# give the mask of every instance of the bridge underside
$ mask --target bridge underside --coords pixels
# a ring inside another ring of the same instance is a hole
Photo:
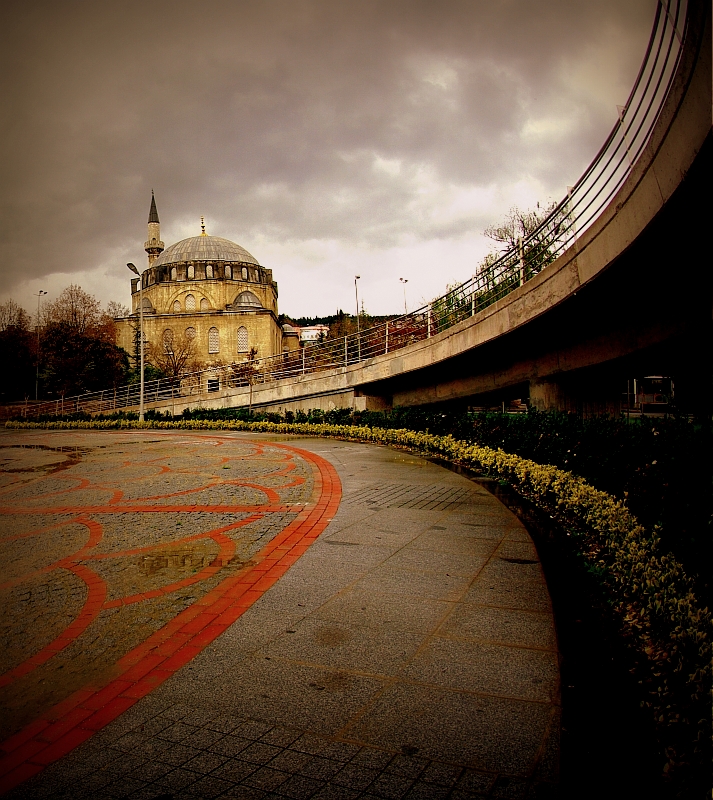
[[[710,356],[713,342],[711,319],[713,282],[706,234],[713,218],[708,177],[711,173],[713,144],[710,133],[692,168],[671,199],[635,242],[593,281],[581,288],[576,294],[525,325],[465,353],[417,371],[359,387],[363,395],[381,398],[381,405],[409,406],[436,403],[451,403],[493,406],[521,396],[537,408],[577,411],[581,413],[618,413],[630,379],[650,375],[662,375],[674,378],[677,405],[688,412],[705,412],[711,408]]]
[[[713,217],[708,179],[713,162],[713,139],[710,133],[678,188],[640,235],[588,283],[527,323],[431,364],[431,349],[422,351],[412,370],[368,364],[363,368],[343,368],[287,380],[236,389],[168,402],[147,403],[148,408],[179,413],[185,408],[251,407],[255,410],[278,411],[343,408],[381,410],[397,406],[441,404],[477,407],[500,407],[518,399],[538,409],[573,411],[585,415],[620,412],[635,378],[657,374],[674,379],[676,406],[684,413],[711,414],[713,394],[710,365],[713,340],[712,310],[713,282],[706,232]]]

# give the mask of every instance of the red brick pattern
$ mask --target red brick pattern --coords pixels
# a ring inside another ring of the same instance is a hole
[[[227,533],[273,512],[297,511],[297,516],[240,570],[223,579],[115,663],[114,677],[103,685],[88,685],[62,700],[0,745],[0,791],[6,792],[75,748],[158,686],[197,655],[232,624],[296,562],[337,513],[342,491],[337,473],[328,462],[311,453],[271,442],[269,448],[278,448],[311,465],[314,486],[308,503],[295,506],[280,502],[279,491],[255,483],[233,482],[263,491],[268,502],[261,505],[156,505],[149,501],[188,494],[189,490],[143,499],[139,502],[122,502],[122,491],[116,490],[107,504],[33,506],[29,514],[74,514],[73,522],[86,526],[89,536],[80,550],[38,571],[45,572],[60,568],[70,571],[87,585],[88,593],[79,615],[54,640],[0,678],[0,686],[7,685],[36,669],[76,640],[104,609],[141,602],[218,575],[233,553],[235,545]],[[176,512],[250,513],[236,522],[180,541],[194,540],[208,536],[219,546],[219,554],[210,565],[191,576],[159,588],[107,601],[107,584],[90,568],[93,561],[151,551],[150,546],[109,554],[92,552],[103,534],[93,515],[117,513],[169,513]],[[2,514],[22,514],[24,509],[6,501]],[[295,469],[294,461],[269,476],[287,476]],[[262,454],[266,446],[254,443],[253,459]],[[86,489],[88,482],[83,480],[73,489]],[[299,485],[301,478],[279,488]],[[38,532],[29,532],[11,538],[22,538]]]

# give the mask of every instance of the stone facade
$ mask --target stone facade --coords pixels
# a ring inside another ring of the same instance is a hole
[[[278,288],[270,269],[265,268],[247,251],[230,240],[207,235],[203,225],[201,235],[180,241],[164,250],[155,203],[152,197],[146,245],[149,264],[141,276],[131,280],[132,311],[130,316],[116,319],[118,345],[134,355],[140,298],[143,297],[144,335],[150,351],[187,338],[194,341],[194,360],[203,364],[240,362],[252,357],[262,358],[298,349],[299,341],[292,328],[283,329],[278,322]]]

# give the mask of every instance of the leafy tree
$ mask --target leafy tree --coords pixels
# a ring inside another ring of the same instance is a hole
[[[56,301],[48,304],[45,310],[45,325],[42,333],[41,364],[41,377],[45,395],[69,395],[109,388],[125,382],[128,369],[128,354],[115,344],[116,328],[110,311],[102,312],[99,301],[76,285],[71,285],[60,294]]]
[[[31,316],[12,299],[0,304],[0,401],[7,402],[34,396],[36,373],[37,341],[36,333],[31,330]]]

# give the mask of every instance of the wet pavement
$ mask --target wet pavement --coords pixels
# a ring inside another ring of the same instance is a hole
[[[559,741],[559,675],[557,646],[549,596],[535,548],[518,519],[481,486],[418,457],[388,448],[335,441],[245,434],[170,432],[1,432],[0,436],[3,641],[7,645],[0,656],[1,780],[8,797],[175,798],[215,797],[288,798],[550,797],[556,790]]]

